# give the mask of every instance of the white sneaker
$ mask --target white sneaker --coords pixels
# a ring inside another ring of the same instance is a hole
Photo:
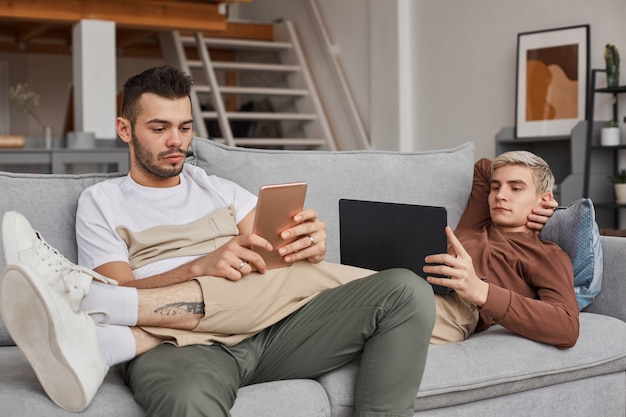
[[[33,229],[27,219],[21,214],[14,211],[6,212],[3,218],[2,232],[6,264],[10,265],[19,263],[28,265],[35,270],[46,283],[51,286],[69,302],[76,313],[80,308],[80,303],[89,290],[92,279],[113,285],[117,285],[116,281],[105,277],[89,269],[73,264],[43,239],[39,233]]]
[[[95,323],[87,313],[74,311],[64,299],[51,287],[45,283],[32,268],[26,265],[9,265],[0,276],[0,311],[10,335],[23,352],[48,396],[59,406],[69,411],[80,412],[87,408],[109,370],[100,352]]]

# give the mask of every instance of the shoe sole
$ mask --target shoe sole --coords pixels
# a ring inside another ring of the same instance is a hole
[[[19,262],[17,250],[15,248],[15,237],[17,233],[15,226],[17,221],[18,213],[16,212],[8,212],[3,216],[2,229],[2,236],[6,265],[16,264]]]
[[[85,410],[89,404],[80,380],[64,356],[58,343],[57,336],[59,330],[52,319],[48,306],[53,305],[46,291],[41,290],[36,279],[30,279],[26,266],[10,265],[5,269],[0,277],[0,310],[8,331],[11,336],[28,360],[44,390],[51,400],[61,407],[69,411],[78,412]]]

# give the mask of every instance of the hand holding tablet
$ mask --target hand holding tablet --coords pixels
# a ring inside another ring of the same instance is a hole
[[[259,193],[253,229],[254,233],[268,240],[273,247],[271,252],[258,248],[251,248],[262,256],[268,269],[283,267],[288,265],[277,252],[279,248],[294,241],[298,236],[285,240],[279,235],[285,230],[298,224],[292,218],[303,210],[307,184],[302,182],[261,186]]]

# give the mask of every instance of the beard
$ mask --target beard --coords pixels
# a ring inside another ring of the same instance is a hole
[[[143,146],[138,139],[133,129],[131,136],[134,150],[134,158],[137,165],[144,173],[150,176],[160,178],[171,178],[179,175],[183,169],[184,161],[178,166],[167,166],[157,165],[156,161],[170,154],[179,153],[185,154],[186,152],[181,149],[172,148],[167,151],[159,153],[155,159],[153,152]]]

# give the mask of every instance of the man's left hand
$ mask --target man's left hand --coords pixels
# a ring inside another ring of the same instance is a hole
[[[325,258],[326,248],[326,224],[319,219],[315,210],[307,209],[294,216],[294,220],[299,224],[282,232],[281,237],[287,240],[294,236],[298,236],[296,240],[278,249],[279,254],[289,263],[305,259],[312,263],[316,263],[320,262]]]
[[[527,227],[532,230],[536,231],[538,233],[541,231],[558,206],[558,202],[551,196],[550,199],[542,200],[539,207],[532,210],[531,214],[528,215]]]

